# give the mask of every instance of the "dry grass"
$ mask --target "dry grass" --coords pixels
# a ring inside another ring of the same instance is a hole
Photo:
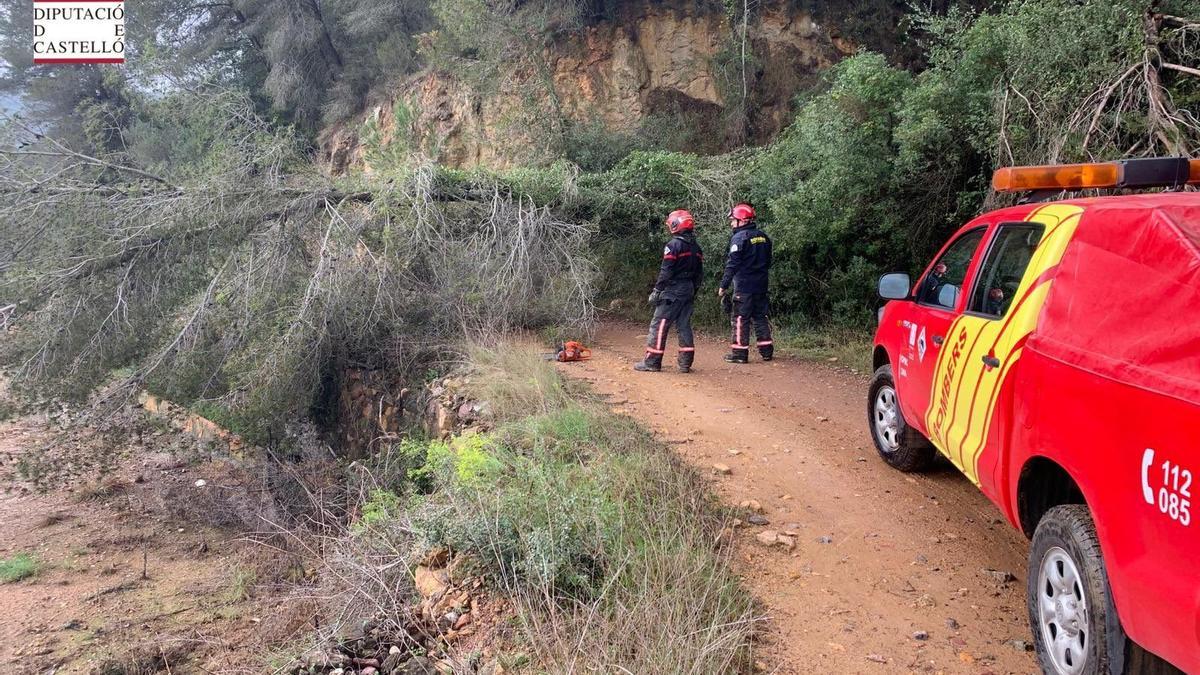
[[[74,500],[79,503],[103,501],[107,500],[125,492],[129,486],[128,482],[117,478],[110,477],[96,479],[90,482],[85,482],[77,488],[74,494]]]
[[[471,385],[479,397],[494,403],[500,426],[494,434],[455,441],[448,448],[430,446],[425,469],[433,473],[432,491],[372,530],[376,536],[396,543],[398,556],[405,545],[442,545],[474,555],[518,608],[521,636],[542,666],[553,672],[711,673],[743,671],[749,664],[751,642],[758,620],[751,598],[732,571],[729,551],[721,534],[725,522],[704,480],[632,421],[612,415],[586,392],[568,392],[554,369],[534,352],[510,349],[472,351]]]
[[[561,409],[570,402],[571,394],[562,378],[540,357],[531,351],[505,348],[488,348],[476,345],[468,349],[468,357],[473,375],[472,389],[479,399],[488,402],[498,419],[513,420]]]
[[[156,640],[153,644],[146,644],[135,647],[119,655],[104,660],[94,670],[95,675],[158,675],[159,673],[178,672],[195,645],[189,640],[164,642]]]
[[[790,329],[785,327],[777,331],[775,338],[778,350],[803,359],[834,364],[840,367],[848,368],[858,373],[870,373],[871,357],[873,347],[872,332],[866,329],[832,328],[813,329],[809,328]]]

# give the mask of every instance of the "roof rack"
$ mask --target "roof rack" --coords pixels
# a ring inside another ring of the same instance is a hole
[[[1200,185],[1200,161],[1180,157],[1131,159],[1100,163],[1014,167],[1000,168],[993,174],[992,186],[998,192],[1027,192],[1031,191],[1097,189],[1139,189],[1162,188],[1179,189],[1187,185]]]

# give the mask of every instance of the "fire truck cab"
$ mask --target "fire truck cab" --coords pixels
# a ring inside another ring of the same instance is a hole
[[[1038,658],[1045,672],[1062,674],[1200,671],[1200,516],[1195,503],[1200,471],[1200,193],[1174,191],[1029,203],[984,214],[959,229],[915,283],[902,273],[880,279],[880,294],[890,301],[881,309],[874,350],[874,376],[867,401],[868,425],[879,455],[890,465],[906,472],[926,468],[939,452],[967,476],[1031,541],[1026,599]],[[1200,162],[1169,158],[1082,165],[1001,169],[993,180],[999,191],[1171,188],[1200,183]]]

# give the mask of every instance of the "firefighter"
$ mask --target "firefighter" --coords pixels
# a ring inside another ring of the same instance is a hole
[[[667,217],[666,225],[672,236],[664,248],[660,272],[648,301],[655,308],[648,335],[646,354],[643,360],[634,366],[635,370],[646,372],[660,372],[670,330],[672,324],[677,325],[679,346],[677,360],[679,372],[689,373],[694,362],[695,347],[691,321],[695,297],[702,280],[703,255],[694,233],[694,218],[687,210],[675,210]]]
[[[1005,294],[1002,288],[994,287],[989,290],[984,306],[984,312],[992,315],[998,317],[1002,316],[1005,312]]]
[[[940,291],[945,282],[945,277],[948,271],[947,266],[943,263],[939,263],[934,266],[929,275],[922,281],[917,293],[917,301],[932,304],[938,304]]]
[[[758,350],[764,362],[773,360],[773,342],[768,318],[769,312],[768,279],[772,258],[772,241],[756,224],[754,207],[747,203],[739,203],[732,208],[728,215],[733,232],[724,273],[717,293],[723,300],[726,293],[732,292],[733,299],[731,318],[732,329],[731,352],[724,360],[731,363],[749,363],[750,331],[753,326]]]

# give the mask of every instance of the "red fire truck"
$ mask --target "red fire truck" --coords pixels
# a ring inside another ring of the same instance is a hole
[[[960,229],[914,284],[906,274],[885,275],[879,293],[889,301],[880,312],[868,406],[869,428],[881,458],[897,469],[914,472],[928,466],[939,452],[951,461],[997,505],[1011,523],[1032,539],[1026,598],[1038,657],[1045,672],[1062,674],[1200,671],[1200,513],[1193,502],[1200,465],[1200,193],[1180,190],[1200,183],[1200,160],[1158,158],[1095,164],[1000,169],[992,181],[998,191],[1029,193],[1028,203],[982,215]],[[1109,188],[1121,191],[1117,196],[1037,201],[1040,194]]]

